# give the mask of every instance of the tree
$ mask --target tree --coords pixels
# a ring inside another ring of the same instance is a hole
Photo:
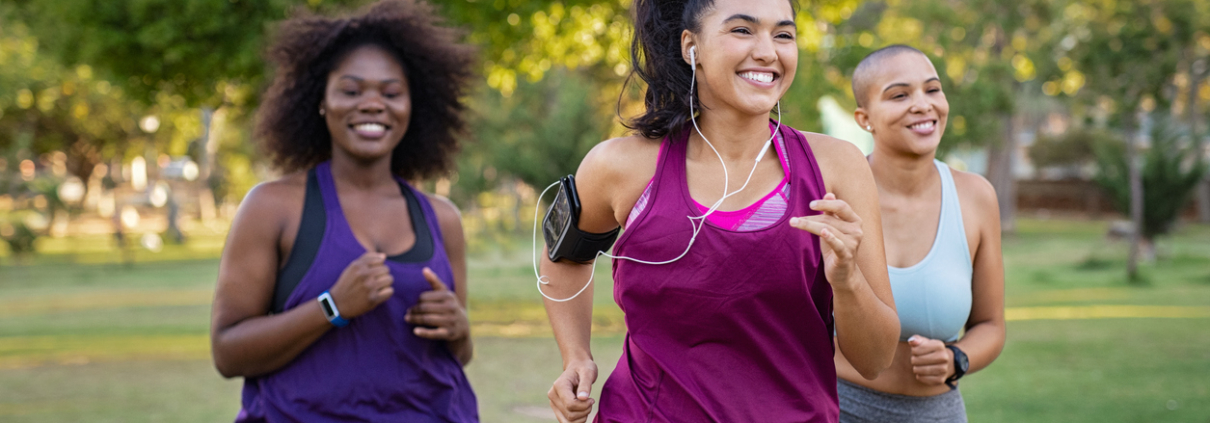
[[[1138,229],[1142,242],[1141,254],[1146,257],[1154,257],[1153,247],[1155,239],[1170,232],[1184,206],[1188,203],[1193,191],[1207,170],[1206,162],[1201,158],[1201,153],[1186,131],[1170,118],[1161,118],[1154,122],[1150,134],[1151,145],[1144,154],[1141,172],[1141,181],[1144,189],[1142,226]],[[1128,143],[1116,138],[1098,140],[1095,144],[1099,169],[1096,180],[1110,195],[1114,205],[1120,212],[1128,213],[1133,205],[1132,181],[1126,153]]]
[[[1176,76],[1181,55],[1194,42],[1202,24],[1198,20],[1198,6],[1191,0],[1151,0],[1138,2],[1070,3],[1063,8],[1070,38],[1068,53],[1077,67],[1088,77],[1082,97],[1086,103],[1108,115],[1127,137],[1124,155],[1126,159],[1131,190],[1130,216],[1135,228],[1131,235],[1128,277],[1132,282],[1139,279],[1137,268],[1143,240],[1145,188],[1142,159],[1138,153],[1141,141],[1140,116],[1157,109],[1167,110],[1173,99],[1171,90],[1166,89]]]

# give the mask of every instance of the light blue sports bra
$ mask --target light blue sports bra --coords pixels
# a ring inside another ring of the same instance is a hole
[[[905,341],[913,335],[919,335],[948,342],[956,341],[969,317],[972,303],[972,281],[973,267],[957,193],[949,167],[941,161],[934,160],[942,182],[942,196],[940,217],[934,242],[928,254],[917,264],[904,268],[887,266],[893,295],[901,326],[900,340]]]

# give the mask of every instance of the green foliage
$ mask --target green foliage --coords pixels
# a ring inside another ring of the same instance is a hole
[[[35,250],[35,242],[39,235],[34,231],[25,223],[24,218],[27,214],[33,212],[11,214],[6,218],[0,220],[0,239],[3,239],[8,246],[12,254],[16,256],[26,256],[32,254]]]
[[[45,44],[58,60],[68,64],[89,63],[119,83],[136,98],[148,103],[153,102],[158,92],[168,92],[185,97],[191,105],[204,104],[218,105],[222,94],[215,86],[220,81],[238,81],[255,85],[260,83],[264,69],[260,56],[268,23],[286,17],[285,12],[292,2],[284,0],[249,1],[175,0],[102,1],[90,0],[64,0],[48,1],[14,0],[21,12],[20,17],[34,29],[34,35]]]
[[[1107,136],[1094,131],[1082,128],[1073,128],[1060,135],[1039,137],[1030,148],[1029,155],[1031,161],[1036,167],[1065,166],[1080,165],[1093,161],[1096,157],[1093,147],[1097,140]]]
[[[543,187],[568,174],[574,174],[583,156],[607,135],[609,117],[600,110],[611,110],[612,96],[603,102],[598,100],[598,85],[583,73],[557,69],[539,82],[521,82],[516,92],[507,97],[494,90],[485,91],[476,104],[476,117],[473,130],[478,143],[464,150],[460,158],[459,188],[468,191],[462,195],[473,194],[491,187],[499,178],[498,173],[512,175],[534,187]]]
[[[1086,85],[1079,99],[1108,112],[1127,128],[1133,127],[1134,113],[1141,108],[1147,111],[1167,108],[1173,98],[1163,94],[1178,72],[1178,65],[1198,41],[1198,35],[1210,30],[1210,23],[1203,16],[1208,6],[1191,0],[1153,0],[1141,2],[1070,2],[1064,9],[1063,31],[1069,33],[1064,47],[1075,66],[1086,75]]]
[[[1142,234],[1145,239],[1151,240],[1158,236],[1169,233],[1181,210],[1187,203],[1197,185],[1207,170],[1206,164],[1181,128],[1169,119],[1161,118],[1154,122],[1151,133],[1151,145],[1145,154],[1142,172],[1143,194],[1143,223]],[[1131,194],[1125,142],[1118,138],[1107,137],[1096,141],[1095,149],[1099,170],[1096,180],[1109,194],[1119,212],[1129,215]]]

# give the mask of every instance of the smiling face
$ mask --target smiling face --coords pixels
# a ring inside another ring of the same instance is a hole
[[[712,8],[701,17],[700,28],[697,34],[686,30],[682,35],[682,49],[684,58],[689,61],[689,47],[696,47],[697,91],[703,105],[712,109],[732,109],[745,114],[768,114],[790,86],[796,71],[798,55],[794,14],[789,2],[785,0],[716,0]]]
[[[888,148],[893,151],[917,155],[935,154],[946,126],[949,107],[935,68],[926,56],[913,52],[906,52],[882,59],[869,77],[865,103],[855,113],[857,121],[864,128],[869,126],[878,148]]]
[[[409,93],[407,80],[402,67],[393,54],[376,45],[363,45],[352,50],[329,75],[321,108],[332,139],[334,154],[341,152],[356,159],[373,160],[388,157],[406,133],[411,113],[412,104]]]

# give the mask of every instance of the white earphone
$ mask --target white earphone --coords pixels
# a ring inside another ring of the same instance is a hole
[[[618,260],[629,260],[634,262],[652,265],[662,265],[675,262],[687,255],[697,238],[705,223],[706,218],[717,210],[726,199],[744,190],[748,185],[758,165],[772,146],[774,140],[780,132],[780,99],[777,104],[779,120],[770,137],[763,145],[759,153],[755,158],[753,167],[743,185],[737,190],[729,193],[729,178],[726,164],[721,155],[700,129],[696,121],[696,113],[693,106],[693,97],[696,80],[696,58],[694,45],[688,51],[691,62],[692,73],[691,84],[689,92],[690,100],[690,119],[696,131],[703,140],[717,155],[723,167],[724,185],[723,196],[710,206],[706,212],[699,216],[687,216],[693,229],[692,235],[686,248],[681,254],[674,258],[662,261],[647,261],[625,256],[615,256],[600,250],[596,257],[605,256]],[[546,276],[540,274],[538,266],[538,257],[536,239],[538,228],[538,208],[537,204],[535,210],[533,240],[533,266],[537,282],[537,287],[541,295],[552,302],[565,302],[576,298],[590,286],[595,276],[596,264],[590,264],[592,270],[588,282],[578,291],[570,297],[562,299],[552,298],[543,291],[541,286],[550,283]],[[537,200],[538,206],[548,191],[560,183],[555,182],[542,191]]]

